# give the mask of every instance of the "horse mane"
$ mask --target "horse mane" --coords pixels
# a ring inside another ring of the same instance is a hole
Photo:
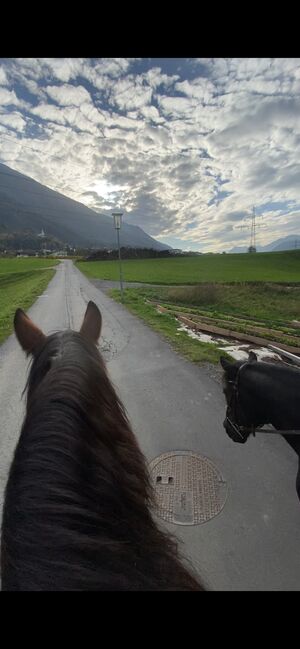
[[[103,360],[95,345],[76,332],[64,331],[47,337],[36,350],[27,383],[27,405],[25,418],[11,467],[5,494],[1,547],[2,589],[7,590],[205,590],[203,586],[179,554],[177,543],[173,537],[160,529],[152,516],[153,493],[146,463],[129,423],[125,410],[107,374]]]

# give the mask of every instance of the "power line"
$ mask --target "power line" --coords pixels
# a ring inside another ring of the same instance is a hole
[[[29,146],[28,144],[24,144],[24,138],[13,137],[12,135],[6,133],[2,133],[0,130],[0,134],[1,138],[6,138],[16,143],[20,143],[23,147],[27,148],[32,151],[33,149],[34,143],[36,146],[36,139],[34,142],[33,146]],[[110,139],[106,137],[108,136],[102,135],[103,136],[98,135],[94,135],[90,133],[84,132],[86,136],[87,134],[91,136],[91,138],[98,139]],[[45,138],[41,139],[37,138],[37,141],[42,143],[45,142],[50,142],[49,138]],[[42,153],[42,151],[38,149],[34,149],[37,153]],[[0,127],[3,126],[0,122]],[[29,138],[27,138],[27,141],[29,141]],[[0,116],[1,118],[1,114],[0,112]],[[9,115],[9,113],[6,114]]]
[[[29,182],[33,182],[44,187],[48,190],[54,192],[56,192],[56,190],[46,186],[32,178],[28,177],[21,172],[18,171],[14,169],[12,171],[21,176],[22,176],[22,180]],[[0,174],[9,176],[10,178],[15,174],[0,170]],[[77,166],[73,163],[69,163],[75,168]],[[74,192],[80,194],[80,192]],[[75,199],[71,199],[69,200],[73,200]],[[25,191],[27,190],[22,190]]]
[[[63,195],[59,195],[59,192],[50,188],[44,186],[46,191],[53,192],[53,193],[58,194],[55,198],[58,200],[72,200],[75,202],[79,202],[75,200]],[[43,196],[45,199],[45,196],[43,192],[37,192],[30,190],[22,188],[21,191],[33,195]],[[42,183],[40,183],[24,176],[24,180],[25,180],[37,183],[37,184],[42,185]],[[11,179],[12,175],[6,172],[2,172],[0,169],[0,174],[9,176]],[[10,189],[12,188],[8,185],[3,185],[3,183],[0,187],[4,188],[5,189]],[[92,208],[87,208],[90,209]]]
[[[19,214],[25,214],[27,213],[34,214],[46,217],[48,215],[54,215],[58,216],[58,214],[70,214],[74,215],[74,210],[67,210],[59,208],[56,210],[40,205],[36,206],[29,206],[22,208],[17,204],[12,203],[8,202],[4,203],[0,196],[0,209],[3,205],[12,209]],[[79,204],[81,208],[85,208],[90,211],[97,216],[106,217],[111,220],[111,216],[99,212],[95,212],[92,208],[89,208],[83,204]]]
[[[4,205],[12,209],[16,212],[20,214],[25,213],[37,214],[42,216],[53,215],[64,214],[74,215],[75,208],[67,210],[62,208],[52,209],[44,205],[30,206],[25,206],[22,209],[18,203],[3,202],[0,196],[0,207]],[[81,203],[78,203],[78,208],[84,209],[84,208],[88,210],[97,216],[111,218],[108,214],[104,214],[96,211],[88,207]],[[25,191],[28,193],[34,193],[27,190]],[[67,198],[66,196],[66,200],[72,200]],[[0,188],[3,187],[1,184]]]
[[[51,188],[44,185],[38,181],[23,174],[23,173],[13,169],[12,171],[18,175],[22,176],[21,180],[28,182],[33,182],[39,185],[41,185],[47,190],[54,193],[59,194],[56,190]],[[81,202],[66,196],[59,196],[55,196],[57,200],[73,200],[76,202],[80,202],[81,205],[85,205],[81,203]],[[33,195],[37,195],[44,196],[44,194],[40,192],[29,191],[22,188],[22,191],[30,193]],[[11,178],[14,174],[0,170],[0,174],[9,176]],[[68,164],[75,169],[78,169],[78,166],[68,160]],[[71,190],[76,194],[80,197],[81,196],[81,192],[75,190]],[[84,206],[93,211],[93,208],[89,208],[88,206]],[[0,139],[2,134],[0,132]],[[56,155],[52,157],[57,157]],[[1,185],[3,186],[5,190],[5,186]],[[26,147],[29,148],[31,147]]]
[[[67,201],[73,201],[79,205],[69,210],[65,210],[65,213],[73,213],[74,210],[80,206],[82,209],[82,207],[92,211],[98,214],[98,212],[78,201],[69,197],[60,194],[51,188],[45,187],[46,192],[48,191],[57,195],[50,197],[54,200]],[[27,189],[22,188],[21,191],[25,193],[29,193],[31,195],[40,196],[46,199],[44,192],[38,192]],[[24,180],[28,182],[34,182],[38,184],[42,184],[34,180],[25,176],[20,180]],[[8,176],[12,179],[13,174],[0,170],[0,175],[4,175]],[[7,190],[11,190],[11,186],[7,185],[0,184],[0,188]],[[43,210],[48,208],[42,207]],[[21,172],[17,172],[18,174]],[[40,209],[39,207],[36,209]]]
[[[11,140],[16,143],[20,143],[22,147],[28,148],[28,149],[32,151],[33,150],[33,146],[29,146],[26,144],[24,144],[24,139],[22,138],[14,137],[11,135],[6,133],[2,133],[0,130],[0,135],[1,139],[4,138]],[[46,141],[48,140],[39,140],[37,141],[42,142]],[[34,149],[38,152],[43,153],[38,149]],[[1,113],[0,116],[1,118]],[[1,127],[1,122],[0,125]]]
[[[22,148],[24,147],[33,152],[44,156],[44,152],[41,150],[32,146],[28,146],[28,145],[23,143],[23,139],[15,138],[5,133],[4,135],[0,130],[0,141],[3,137],[9,139],[16,143],[17,142],[21,143]],[[79,162],[77,166],[74,162],[68,160],[68,165],[74,168],[78,170]],[[51,155],[47,158],[51,160],[60,157],[57,155]],[[24,175],[24,180],[33,181],[38,183],[40,182],[30,178],[26,178]],[[96,139],[102,139],[106,136],[101,137],[95,136]],[[49,140],[39,140],[39,142],[45,142]],[[17,170],[13,170],[22,175],[22,172],[17,172]],[[96,148],[97,145],[91,145]],[[74,193],[80,194],[80,192],[76,192]],[[4,174],[6,172],[0,172]],[[11,174],[6,174],[9,175]],[[54,191],[56,190],[51,190]]]

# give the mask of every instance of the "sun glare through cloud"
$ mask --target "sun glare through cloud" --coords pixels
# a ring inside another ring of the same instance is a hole
[[[93,59],[81,58],[73,59],[19,58],[0,60],[0,162],[69,197],[81,202],[99,213],[109,214],[117,207],[121,207],[127,223],[140,226],[150,235],[167,244],[184,249],[218,252],[249,244],[252,205],[264,226],[257,230],[257,241],[262,244],[299,231],[300,199],[300,170],[299,155],[300,133],[300,59]]]

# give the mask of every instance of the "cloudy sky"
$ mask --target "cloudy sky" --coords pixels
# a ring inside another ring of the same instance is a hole
[[[124,211],[126,222],[140,226],[149,234],[174,247],[204,251],[227,251],[234,245],[249,245],[250,215],[254,204],[257,216],[257,243],[262,245],[282,236],[300,233],[300,59],[157,59],[28,59],[0,59],[0,161],[46,185],[102,213],[110,213],[117,207]]]

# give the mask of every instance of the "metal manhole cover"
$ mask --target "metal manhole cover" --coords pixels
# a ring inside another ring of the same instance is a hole
[[[214,464],[207,458],[189,451],[177,451],[163,454],[151,461],[149,465],[150,473],[154,487],[156,498],[156,513],[165,520],[180,525],[196,525],[206,522],[218,514],[223,509],[227,496],[227,484]]]

